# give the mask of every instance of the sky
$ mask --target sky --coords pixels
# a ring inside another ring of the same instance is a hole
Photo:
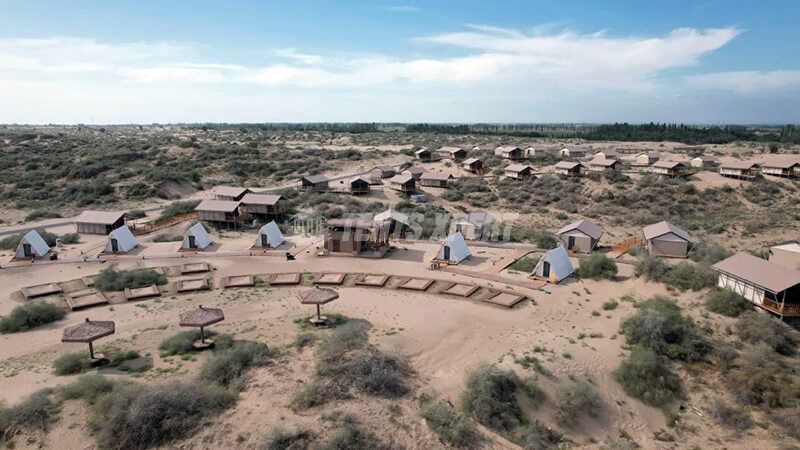
[[[340,0],[336,1],[125,1],[0,1],[0,123],[75,124],[214,122],[487,122],[538,123],[675,122],[704,124],[800,122],[800,26],[800,2],[793,0],[740,1],[585,1],[461,0],[404,2]]]

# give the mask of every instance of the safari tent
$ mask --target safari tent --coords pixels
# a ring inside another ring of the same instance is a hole
[[[550,283],[557,284],[574,273],[574,269],[565,248],[561,245],[553,249],[548,251],[539,261],[532,272],[532,276],[538,278],[546,280]]]
[[[436,256],[435,260],[446,262],[450,264],[457,264],[471,256],[471,254],[464,239],[460,231],[452,234],[445,239]]]
[[[129,252],[138,246],[139,244],[130,229],[126,226],[122,226],[112,231],[109,235],[108,241],[104,250],[104,253],[125,253]]]
[[[800,317],[800,271],[785,267],[752,255],[748,253],[738,253],[715,264],[711,268],[718,273],[717,286],[736,292],[749,301],[767,310],[784,317]]]
[[[677,226],[665,221],[660,222],[643,228],[643,236],[646,241],[649,254],[655,256],[662,256],[680,258],[686,258],[692,243],[692,240],[688,232]]]
[[[14,255],[14,259],[21,259],[44,258],[49,253],[51,249],[41,236],[36,230],[31,230],[21,239],[17,247]]]
[[[187,250],[203,250],[213,244],[213,240],[205,228],[202,223],[198,222],[189,228],[180,248]]]
[[[591,253],[598,243],[604,232],[602,228],[587,219],[582,219],[565,226],[556,232],[560,241],[565,245],[567,250],[577,253]]]
[[[125,213],[120,211],[96,211],[88,210],[82,212],[75,220],[76,230],[82,234],[95,234],[106,235],[115,229],[124,225],[125,221]]]
[[[374,216],[373,221],[382,224],[388,224],[388,235],[400,238],[404,237],[407,229],[408,229],[410,224],[408,216],[392,209],[390,209]]]
[[[285,240],[277,224],[273,221],[272,221],[261,227],[258,237],[255,242],[254,247],[257,248],[275,248],[281,245]]]

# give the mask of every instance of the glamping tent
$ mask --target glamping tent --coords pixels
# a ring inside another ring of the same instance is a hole
[[[126,253],[136,248],[139,244],[131,231],[127,226],[124,225],[114,230],[109,234],[109,238],[103,253]]]
[[[14,259],[20,259],[43,258],[49,253],[51,249],[41,236],[36,230],[30,230],[20,241],[15,252]]]
[[[460,232],[456,232],[447,237],[439,250],[435,259],[438,261],[444,261],[451,264],[457,264],[471,256],[471,254],[463,237]]]
[[[539,261],[532,272],[532,276],[544,279],[551,283],[557,284],[574,273],[574,269],[565,248],[561,245],[547,252]]]
[[[390,208],[387,210],[374,216],[374,222],[385,223],[389,223],[388,232],[389,236],[401,238],[405,236],[406,231],[409,227],[409,220],[408,216]]]
[[[260,229],[258,238],[255,243],[254,248],[275,248],[281,245],[285,240],[279,228],[275,222],[271,221],[265,225]]]
[[[203,250],[212,244],[213,240],[205,228],[202,223],[198,222],[189,228],[183,241],[181,248],[187,250]]]

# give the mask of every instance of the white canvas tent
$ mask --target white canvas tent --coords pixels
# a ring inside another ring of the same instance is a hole
[[[451,264],[457,264],[471,256],[471,254],[463,237],[460,232],[456,232],[447,237],[444,241],[436,256],[436,260],[445,261]]]
[[[109,234],[109,238],[105,248],[104,253],[126,253],[136,248],[139,244],[130,229],[125,225],[114,230]]]
[[[555,284],[570,276],[574,273],[574,269],[565,248],[560,244],[558,247],[547,252],[540,260],[534,268],[532,275],[538,278],[546,279],[549,282]]]
[[[193,250],[201,250],[206,248],[212,244],[213,240],[202,224],[199,222],[189,228],[181,246],[182,249]]]
[[[50,248],[41,236],[36,230],[31,230],[21,239],[16,249],[14,257],[16,259],[43,258],[50,252]]]
[[[258,237],[255,242],[254,248],[275,248],[281,245],[285,240],[278,226],[274,221],[271,221],[260,228]]]

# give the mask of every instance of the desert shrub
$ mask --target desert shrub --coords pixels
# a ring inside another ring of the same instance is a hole
[[[101,447],[112,449],[142,449],[162,445],[189,435],[202,423],[211,417],[232,406],[236,400],[236,395],[221,387],[211,384],[196,381],[192,382],[169,382],[154,386],[145,386],[131,383],[115,385],[111,391],[99,397],[93,406],[91,419],[97,430],[96,436]]]
[[[157,235],[153,237],[153,242],[178,242],[183,241],[184,237],[178,234],[171,235],[169,234],[163,233]]]
[[[4,238],[0,240],[0,250],[14,250],[19,244],[23,237],[23,234],[17,234],[15,235],[11,235]]]
[[[670,267],[668,271],[663,275],[659,281],[661,281],[668,285],[683,291],[690,290],[697,291],[707,287],[715,286],[716,282],[716,275],[708,266],[700,264],[694,264],[687,262],[681,262]]]
[[[404,396],[409,390],[407,379],[412,372],[411,367],[405,359],[397,355],[390,355],[373,348],[370,348],[360,353],[340,366],[339,374],[333,376],[344,376],[353,384],[365,392],[371,395],[388,398],[394,398]]]
[[[62,244],[76,244],[80,242],[80,235],[77,233],[67,233],[62,235],[58,238]]]
[[[555,249],[558,245],[558,238],[554,234],[550,233],[535,233],[533,236],[533,241],[538,248],[546,250]]]
[[[174,217],[193,212],[200,202],[199,200],[189,200],[187,201],[180,201],[172,203],[163,209],[157,220],[158,221],[166,221]]]
[[[7,412],[7,427],[10,429],[34,429],[47,430],[50,423],[55,420],[58,410],[58,406],[51,399],[52,393],[52,389],[43,389],[33,393],[15,405],[9,408]]]
[[[33,221],[41,219],[59,218],[64,217],[60,213],[47,209],[37,209],[30,213],[25,217],[25,221]]]
[[[0,333],[11,333],[29,330],[45,324],[60,320],[65,316],[66,312],[63,308],[49,303],[41,302],[31,302],[14,308],[8,316],[4,317],[0,317]]]
[[[735,405],[731,405],[718,398],[712,401],[708,408],[711,415],[721,424],[731,429],[737,433],[741,433],[747,430],[753,426],[753,422],[751,416],[745,408]]]
[[[681,379],[670,369],[665,358],[648,349],[641,347],[636,347],[614,372],[615,379],[620,383],[627,394],[640,400],[647,404],[658,407],[664,407],[683,397],[684,389]]]
[[[133,288],[151,285],[162,285],[167,283],[167,277],[159,273],[152,269],[141,269],[121,270],[117,269],[115,265],[111,265],[100,272],[95,280],[95,288],[102,291],[121,291],[127,288]]]
[[[92,404],[101,395],[112,390],[115,384],[114,382],[103,376],[96,374],[87,374],[80,376],[77,380],[72,383],[62,387],[58,390],[59,396],[63,399],[83,399]]]
[[[140,209],[134,209],[127,212],[126,216],[132,219],[138,219],[146,217],[146,213],[144,210]]]
[[[317,348],[321,361],[318,362],[318,370],[322,366],[324,371],[325,362],[334,360],[350,350],[363,347],[368,341],[368,331],[371,327],[368,321],[354,319],[356,320],[349,320],[344,324],[334,329],[329,338],[323,341]]]
[[[800,406],[800,381],[786,366],[781,356],[775,353],[769,345],[763,342],[753,345],[747,345],[735,361],[734,366],[727,374],[726,381],[732,393],[738,400],[748,404],[772,407],[787,407]]]
[[[737,334],[743,341],[755,344],[758,343],[764,343],[777,353],[788,356],[796,354],[797,346],[800,341],[797,332],[783,322],[767,314],[760,313],[755,311],[751,311],[742,315],[738,321],[737,326]]]
[[[292,395],[291,406],[296,410],[304,410],[323,405],[329,401],[338,399],[349,398],[349,394],[345,387],[331,380],[327,380],[322,378],[314,378],[300,389]]]
[[[714,289],[709,294],[706,300],[706,305],[707,309],[713,312],[730,317],[737,317],[745,311],[752,309],[752,304],[742,296],[732,291],[725,289]]]
[[[54,373],[57,375],[71,375],[80,373],[91,368],[91,365],[89,361],[89,354],[86,352],[76,352],[74,353],[70,353],[59,356],[53,363]]]
[[[200,371],[200,379],[218,384],[222,386],[240,389],[244,386],[244,378],[248,369],[264,365],[278,353],[263,343],[252,341],[235,341],[231,347],[216,351],[213,356],[204,363]]]
[[[516,396],[517,389],[521,387],[521,382],[514,372],[493,366],[483,366],[471,372],[468,376],[465,390],[462,395],[461,400],[465,411],[485,426],[501,432],[509,432],[515,429],[524,422],[525,418]]]
[[[424,417],[429,428],[434,432],[445,442],[457,448],[473,448],[479,446],[481,436],[474,425],[470,422],[468,418],[458,412],[448,403],[441,401],[425,405],[422,409],[422,416]]]
[[[677,304],[672,300],[665,297],[655,296],[637,305],[638,311],[632,316],[623,321],[621,327],[621,332],[626,336],[626,340],[629,345],[640,345],[669,358],[682,360],[690,362],[701,361],[710,350],[710,345],[702,331],[697,327],[691,318],[683,316]]]
[[[304,348],[314,343],[317,339],[315,334],[307,332],[301,332],[296,335],[294,344],[295,348],[300,349]]]
[[[689,256],[693,261],[710,265],[714,264],[733,255],[733,252],[717,244],[708,244],[698,243],[693,246]]]
[[[638,260],[636,264],[634,273],[638,277],[644,276],[646,280],[660,281],[669,268],[662,258],[649,255],[642,255]]]
[[[795,407],[791,408],[783,408],[769,411],[769,418],[776,424],[783,428],[784,432],[789,436],[795,439],[800,439],[800,429],[797,425],[800,421],[800,407]]]
[[[175,334],[162,340],[159,346],[159,351],[162,356],[169,356],[179,354],[185,354],[194,350],[193,343],[201,338],[199,329],[194,329],[192,330],[183,331]],[[204,330],[204,335],[207,337],[212,337],[216,335],[216,333],[208,330]],[[218,344],[216,348],[220,348]]]
[[[560,448],[560,446],[565,440],[564,436],[535,419],[532,423],[525,427],[521,434],[520,443],[525,450],[546,450]]]
[[[617,266],[614,260],[600,253],[595,253],[586,258],[581,259],[577,274],[582,278],[597,279],[612,279],[617,273]]]
[[[559,422],[566,425],[572,425],[576,422],[578,418],[585,414],[591,417],[597,417],[601,408],[601,400],[599,395],[593,385],[585,381],[579,381],[559,389],[557,396],[557,417]]]
[[[610,300],[605,302],[604,302],[602,306],[602,309],[608,311],[615,310],[618,306],[618,302],[614,300]]]
[[[370,450],[377,449],[382,447],[378,439],[375,434],[354,423],[346,423],[342,426],[337,428],[333,435],[325,442],[318,446],[318,450]]]
[[[545,400],[546,396],[545,392],[539,386],[534,378],[529,378],[524,381],[522,387],[527,397],[531,400],[538,406],[540,404]]]
[[[313,440],[313,435],[309,430],[299,429],[291,431],[287,431],[279,426],[271,430],[261,448],[261,450],[304,450],[308,448]]]

